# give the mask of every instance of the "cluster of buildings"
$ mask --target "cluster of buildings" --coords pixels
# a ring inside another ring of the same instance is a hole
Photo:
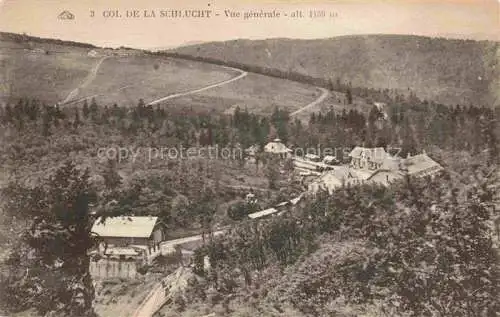
[[[263,151],[281,158],[291,158],[296,172],[301,176],[309,178],[307,182],[308,193],[315,194],[320,191],[326,191],[330,193],[343,186],[351,186],[370,183],[388,186],[392,183],[403,178],[407,175],[417,177],[434,176],[443,170],[442,166],[431,158],[425,152],[415,155],[409,155],[405,158],[390,154],[385,148],[381,147],[370,148],[357,146],[349,152],[349,164],[342,164],[337,157],[328,155],[321,157],[315,154],[307,154],[303,156],[292,155],[293,151],[277,138],[264,146]],[[246,151],[251,156],[258,152],[257,146],[253,146]]]
[[[301,157],[292,155],[292,150],[285,146],[278,138],[264,146],[264,152],[293,160],[295,172],[304,179],[309,179],[305,183],[307,190],[295,198],[280,203],[272,207],[248,215],[249,219],[255,220],[282,214],[291,210],[307,195],[313,196],[320,192],[325,192],[332,194],[338,189],[344,186],[354,186],[364,184],[377,184],[385,186],[402,179],[407,175],[416,177],[433,176],[441,172],[444,168],[428,156],[425,152],[413,156],[409,155],[405,158],[390,154],[382,147],[373,148],[355,147],[349,154],[349,164],[342,163],[334,157],[330,156],[321,157],[313,154],[308,154]],[[165,227],[157,217],[120,216],[102,220],[97,218],[91,231],[99,236],[102,242],[100,247],[90,255],[107,262],[93,264],[93,271],[99,276],[106,276],[122,274],[124,269],[122,264],[127,262],[142,265],[151,264],[154,258],[162,253],[161,243],[165,240]],[[259,149],[255,146],[246,150],[255,156]],[[132,270],[135,275],[136,267],[128,268],[124,276],[130,276]],[[246,201],[251,202],[256,199],[254,194],[247,194]],[[108,273],[111,266],[115,271]]]
[[[414,177],[434,176],[442,171],[443,167],[431,158],[425,152],[415,155],[409,155],[405,158],[394,156],[386,152],[384,148],[373,148],[355,147],[349,154],[350,160],[349,164],[336,166],[320,175],[319,177],[308,184],[308,192],[314,195],[322,190],[330,193],[343,186],[349,186],[365,184],[377,184],[385,186],[389,186],[390,184],[402,179],[407,175]]]

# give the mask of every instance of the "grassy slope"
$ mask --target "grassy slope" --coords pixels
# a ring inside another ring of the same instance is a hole
[[[16,42],[0,37],[0,102],[12,100],[22,97],[36,98],[49,103],[54,103],[62,99],[85,79],[89,70],[96,63],[95,59],[87,56],[88,49],[74,47],[69,49],[64,46],[52,44],[45,44],[29,42]]]
[[[269,77],[257,74],[249,73],[246,77],[227,85],[169,101],[166,103],[171,107],[195,107],[204,108],[221,112],[231,113],[238,106],[242,109],[247,108],[248,111],[267,115],[272,113],[275,107],[279,107],[282,109],[287,109],[291,112],[300,108],[315,100],[321,94],[318,90],[312,86],[281,79]]]
[[[101,104],[111,104],[115,102],[121,105],[136,105],[139,98],[143,98],[147,102],[160,98],[173,93],[195,89],[226,80],[238,75],[238,73],[221,67],[208,64],[163,58],[154,56],[141,55],[128,57],[108,58],[103,62],[94,81],[87,87],[80,92],[79,97],[91,96],[97,94],[96,100]]]
[[[421,97],[445,103],[458,103],[467,104],[471,102],[487,105],[498,104],[499,69],[496,65],[500,56],[498,43],[455,40],[410,36],[373,35],[369,36],[352,36],[315,40],[301,40],[279,39],[253,41],[243,40],[209,43],[178,48],[177,52],[181,53],[255,65],[277,68],[285,71],[289,70],[317,77],[339,79],[346,82],[351,81],[354,86],[398,89],[405,90],[409,87]]]
[[[150,101],[175,92],[199,88],[234,77],[237,73],[218,66],[194,62],[179,61],[140,54],[135,56],[121,57],[111,57],[103,61],[95,78],[85,87],[81,89],[75,99],[97,95],[96,99],[102,104],[111,104],[116,102],[122,105],[136,105],[139,98]],[[90,71],[102,57],[88,57],[88,49],[73,47],[65,47],[36,43],[18,43],[0,39],[0,82],[2,83],[0,91],[0,101],[14,101],[20,97],[36,98],[50,104],[65,99],[70,92],[85,82]]]
[[[171,94],[200,88],[229,79],[240,74],[235,71],[211,64],[147,55],[140,51],[130,50],[126,52],[129,56],[122,56],[123,51],[115,51],[104,49],[95,49],[100,55],[93,58],[87,54],[92,48],[55,43],[50,41],[19,37],[13,37],[0,34],[0,102],[16,102],[20,97],[36,98],[48,104],[63,100],[76,88],[80,88],[73,100],[77,101],[87,97],[95,97],[100,105],[111,105],[115,102],[123,106],[136,105],[140,98],[148,102]],[[312,86],[250,73],[247,77],[224,86],[165,102],[169,106],[225,111],[237,105],[262,113],[271,113],[275,106],[288,109],[292,111],[306,105],[319,96],[318,90]],[[103,56],[111,56],[102,62],[94,79],[81,88],[93,68]]]

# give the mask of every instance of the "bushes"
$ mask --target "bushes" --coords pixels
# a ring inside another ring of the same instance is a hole
[[[241,220],[247,216],[249,214],[257,211],[258,209],[258,205],[253,203],[241,201],[237,203],[230,206],[227,211],[228,216],[233,220]]]
[[[321,196],[295,215],[285,215],[256,223],[249,223],[239,226],[220,240],[214,241],[204,248],[204,254],[209,255],[211,263],[209,278],[215,284],[228,280],[235,281],[246,280],[239,285],[252,285],[254,270],[262,271],[278,262],[282,268],[289,266],[281,280],[269,282],[278,286],[267,295],[277,301],[286,300],[305,313],[314,315],[329,314],[322,308],[339,298],[344,298],[347,303],[369,305],[382,302],[381,309],[411,316],[493,316],[500,308],[498,301],[498,258],[492,246],[490,221],[493,198],[490,185],[493,180],[483,175],[477,178],[477,183],[465,185],[451,177],[421,180],[407,179],[393,189],[367,186],[341,189],[332,196]],[[315,241],[324,234],[323,247],[311,255]],[[475,174],[485,174],[479,170]]]

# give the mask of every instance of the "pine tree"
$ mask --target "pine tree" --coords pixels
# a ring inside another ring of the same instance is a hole
[[[90,111],[90,115],[93,121],[95,122],[98,120],[99,110],[97,103],[95,99],[96,98],[92,98],[89,110]]]
[[[89,109],[92,114],[96,114],[98,110],[98,106],[96,101],[94,97],[93,99],[92,97],[90,107]]]
[[[50,112],[46,109],[43,115],[42,120],[42,135],[45,137],[49,136],[51,133],[50,129],[51,127],[51,117]]]
[[[31,188],[9,187],[17,190],[7,190],[11,202],[8,206],[10,213],[22,215],[31,221],[29,228],[23,233],[22,240],[23,244],[31,250],[29,257],[25,257],[21,265],[26,266],[26,276],[10,287],[17,296],[24,297],[24,304],[31,308],[35,308],[43,315],[56,315],[90,317],[95,315],[92,306],[92,302],[94,298],[94,290],[89,270],[90,260],[88,254],[89,250],[95,246],[96,241],[91,234],[92,221],[90,216],[89,205],[94,199],[95,195],[89,183],[89,171],[79,171],[72,162],[68,162],[55,173],[45,184],[41,184]],[[15,203],[22,201],[22,204]]]
[[[348,104],[352,104],[353,100],[352,93],[350,88],[348,88],[346,92],[347,105]]]
[[[118,172],[117,173],[116,162],[117,161],[109,160],[105,171],[103,175],[105,185],[108,190],[114,190],[118,188],[122,183],[122,179]]]
[[[266,176],[268,180],[268,183],[269,189],[277,189],[279,178],[280,173],[279,172],[279,164],[276,158],[270,158],[267,163],[266,168]]]
[[[87,119],[89,115],[90,112],[87,100],[85,98],[84,103],[82,108],[82,112],[85,119]]]
[[[75,108],[75,117],[73,123],[73,127],[75,130],[80,126],[81,122],[79,113],[79,109],[77,108]]]

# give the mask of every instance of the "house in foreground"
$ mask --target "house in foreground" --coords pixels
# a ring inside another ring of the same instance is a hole
[[[99,217],[95,222],[92,228],[92,233],[96,234],[101,239],[102,251],[104,255],[118,254],[125,255],[133,255],[139,258],[145,258],[148,263],[155,257],[160,254],[160,243],[164,240],[165,236],[164,227],[157,217],[141,216],[123,216],[119,217],[114,217],[106,218],[103,223]]]

